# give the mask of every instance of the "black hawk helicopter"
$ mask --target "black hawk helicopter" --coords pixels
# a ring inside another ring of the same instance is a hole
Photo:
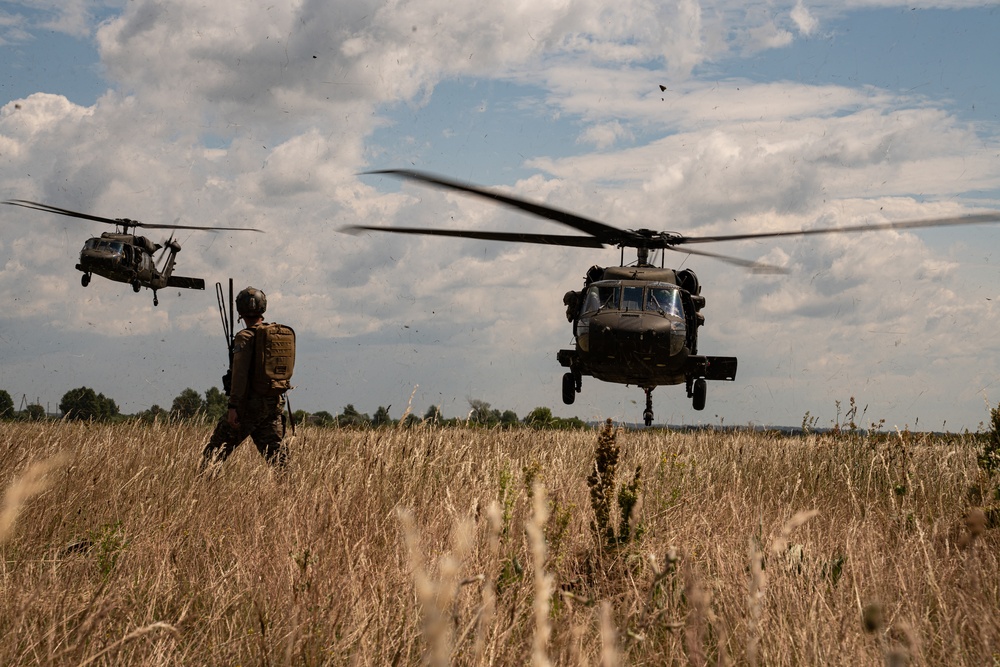
[[[602,381],[640,386],[645,392],[644,424],[649,427],[653,420],[651,392],[658,386],[684,384],[695,410],[705,409],[708,381],[734,381],[737,370],[736,357],[698,355],[698,329],[706,322],[701,311],[707,304],[697,277],[693,270],[657,267],[649,263],[650,250],[673,251],[716,259],[760,273],[787,273],[778,267],[689,247],[694,244],[782,237],[976,224],[1000,221],[1000,211],[966,216],[815,229],[693,237],[674,232],[645,229],[624,230],[559,209],[414,170],[383,170],[364,172],[369,175],[389,175],[481,197],[578,230],[585,235],[569,235],[356,225],[343,228],[348,233],[374,231],[589,248],[617,246],[622,250],[620,267],[593,266],[586,274],[583,290],[566,292],[563,299],[568,320],[573,324],[574,348],[558,350],[557,359],[568,370],[563,376],[562,399],[570,405],[581,388],[584,374]],[[636,262],[625,265],[624,248],[636,249]]]
[[[116,226],[115,232],[103,232],[100,236],[88,239],[81,250],[79,263],[74,267],[82,273],[81,286],[88,287],[93,273],[113,281],[131,284],[134,293],[145,287],[153,291],[153,305],[158,306],[157,290],[169,287],[204,290],[206,285],[203,279],[173,275],[176,256],[181,249],[179,243],[172,236],[162,244],[156,243],[145,237],[130,233],[130,229],[140,228],[163,229],[181,229],[211,231],[262,231],[250,228],[194,226],[144,223],[126,218],[112,219],[69,210],[26,200],[14,199],[3,203]],[[163,249],[158,260],[154,254]]]

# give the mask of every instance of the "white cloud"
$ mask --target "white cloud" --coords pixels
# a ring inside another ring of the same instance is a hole
[[[597,149],[605,149],[617,143],[622,140],[628,140],[633,138],[633,134],[619,122],[614,121],[590,126],[584,131],[579,140],[580,142],[593,144]]]
[[[819,24],[817,20],[812,15],[807,7],[805,7],[801,0],[797,1],[790,14],[790,15],[798,30],[802,34],[807,36],[813,34]]]

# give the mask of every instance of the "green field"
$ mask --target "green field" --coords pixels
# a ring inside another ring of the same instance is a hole
[[[284,473],[270,471],[249,442],[212,479],[196,476],[198,459],[211,427],[198,425],[42,423],[7,423],[0,442],[2,593],[0,597],[0,664],[7,665],[524,665],[882,665],[993,665],[1000,661],[1000,541],[989,511],[976,510],[994,493],[978,462],[976,437],[848,433],[791,437],[763,433],[624,431],[604,437],[597,480],[599,431],[488,430],[471,428],[299,429]]]

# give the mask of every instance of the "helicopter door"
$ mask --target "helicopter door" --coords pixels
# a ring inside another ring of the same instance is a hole
[[[140,252],[137,264],[137,271],[145,275],[152,275],[153,265],[153,261],[151,256],[145,253]]]
[[[619,301],[620,289],[617,283],[605,283],[601,284],[592,284],[587,288],[580,314],[578,321],[574,325],[574,334],[578,348],[585,352],[589,351],[589,331],[591,319],[601,311],[611,309],[617,309]]]
[[[687,346],[692,354],[697,354],[697,329],[700,324],[699,319],[700,315],[696,310],[691,295],[687,292],[682,292],[679,294],[683,306],[683,310],[687,326]]]

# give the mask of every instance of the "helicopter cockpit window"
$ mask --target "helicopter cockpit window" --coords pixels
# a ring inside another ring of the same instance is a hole
[[[647,294],[646,310],[668,315],[679,317],[683,317],[683,309],[680,297],[680,293],[675,288],[666,288],[650,287]]]
[[[642,309],[643,301],[643,288],[640,286],[623,286],[620,310],[631,311],[638,311]]]
[[[117,255],[122,254],[125,245],[120,241],[109,241],[104,239],[92,238],[84,244],[84,250],[102,250]]]
[[[603,309],[614,308],[617,306],[617,287],[614,285],[592,285],[587,291],[581,313],[593,313]]]

